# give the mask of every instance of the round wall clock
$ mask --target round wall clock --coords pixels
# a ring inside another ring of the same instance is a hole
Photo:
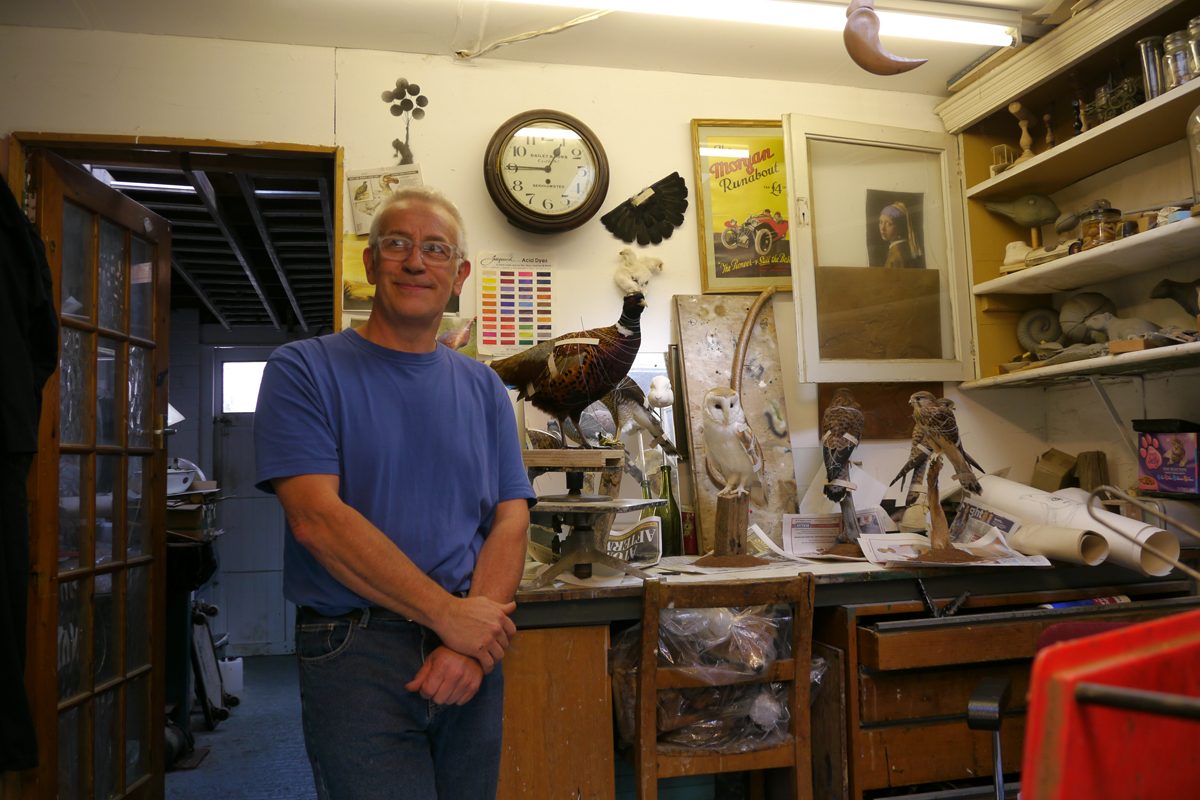
[[[584,124],[570,115],[546,109],[536,109],[516,115],[502,124],[489,141],[484,157],[484,179],[491,198],[512,225],[533,233],[552,233],[570,230],[583,224],[598,211],[607,193],[609,173],[606,155],[596,135]]]

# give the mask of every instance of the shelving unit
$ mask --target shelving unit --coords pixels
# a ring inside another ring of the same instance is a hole
[[[1068,291],[1168,266],[1187,258],[1195,258],[1200,251],[1200,216],[1188,219],[1092,249],[976,284],[971,292],[977,296],[1000,294],[1047,294]]]
[[[1028,386],[1054,384],[1086,379],[1090,376],[1112,377],[1142,375],[1188,368],[1200,368],[1200,341],[1114,355],[1099,356],[1081,361],[1031,368],[1017,372],[980,379],[963,383],[960,388],[966,390],[1004,386]]]
[[[1181,139],[1190,113],[1200,102],[1200,81],[1194,80],[1099,125],[995,176],[970,187],[966,193],[968,199],[988,199],[998,197],[1015,197],[1029,193],[1048,194],[1108,168]]]
[[[1095,87],[1114,77],[1115,64],[1135,62],[1137,39],[1182,28],[1197,9],[1188,0],[1102,0],[1027,47],[967,89],[943,102],[936,110],[949,130],[960,135],[969,231],[977,379],[961,384],[964,389],[1003,386],[1026,386],[1112,376],[1147,374],[1200,367],[1200,345],[1189,343],[1001,374],[1001,367],[1023,350],[1015,335],[1019,321],[1027,309],[1052,305],[1049,295],[1097,286],[1115,280],[1200,263],[1200,218],[1193,217],[1081,253],[1004,275],[1002,260],[1007,243],[1028,237],[1028,230],[986,209],[985,201],[1014,200],[1029,193],[1055,195],[1101,173],[1158,150],[1156,170],[1173,169],[1177,158],[1184,176],[1188,171],[1186,148],[1172,146],[1184,139],[1188,117],[1200,104],[1200,80],[1188,82],[1083,133],[1072,135],[1063,108],[1072,98],[1089,97]],[[994,177],[988,175],[994,145],[1014,143],[1016,124],[1007,108],[1016,101],[1035,111],[1053,109],[1058,143]],[[1115,172],[1117,182],[1131,179],[1132,168]],[[1182,197],[1154,198],[1165,205]]]

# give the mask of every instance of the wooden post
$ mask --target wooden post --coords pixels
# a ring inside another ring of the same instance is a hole
[[[930,550],[942,550],[951,548],[949,528],[944,512],[941,507],[938,486],[938,481],[942,463],[941,455],[931,454],[927,474],[927,500],[930,518]]]
[[[749,494],[744,491],[734,495],[718,495],[715,518],[715,554],[719,556],[734,555],[742,555],[746,553],[746,538],[749,521]]]

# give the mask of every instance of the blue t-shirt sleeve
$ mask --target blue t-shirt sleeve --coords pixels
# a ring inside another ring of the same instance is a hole
[[[256,487],[263,491],[273,493],[272,479],[309,474],[341,474],[340,451],[336,432],[329,422],[333,417],[326,405],[332,401],[322,393],[311,362],[303,357],[298,347],[283,347],[276,350],[269,359],[263,373],[254,421],[256,464]]]

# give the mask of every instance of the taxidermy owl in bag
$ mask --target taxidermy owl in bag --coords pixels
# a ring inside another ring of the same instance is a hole
[[[718,495],[729,496],[748,490],[754,503],[761,506],[766,504],[766,490],[762,478],[764,460],[761,448],[748,424],[737,393],[731,387],[715,387],[706,393],[703,403],[703,432],[710,475],[716,470],[723,485]]]
[[[490,364],[506,384],[519,390],[519,399],[527,399],[536,407],[557,419],[561,428],[565,433],[565,419],[569,418],[578,431],[582,412],[592,403],[612,391],[628,373],[641,344],[640,318],[645,306],[644,296],[640,293],[625,296],[620,317],[614,325],[567,333]],[[584,447],[591,447],[584,438]]]

